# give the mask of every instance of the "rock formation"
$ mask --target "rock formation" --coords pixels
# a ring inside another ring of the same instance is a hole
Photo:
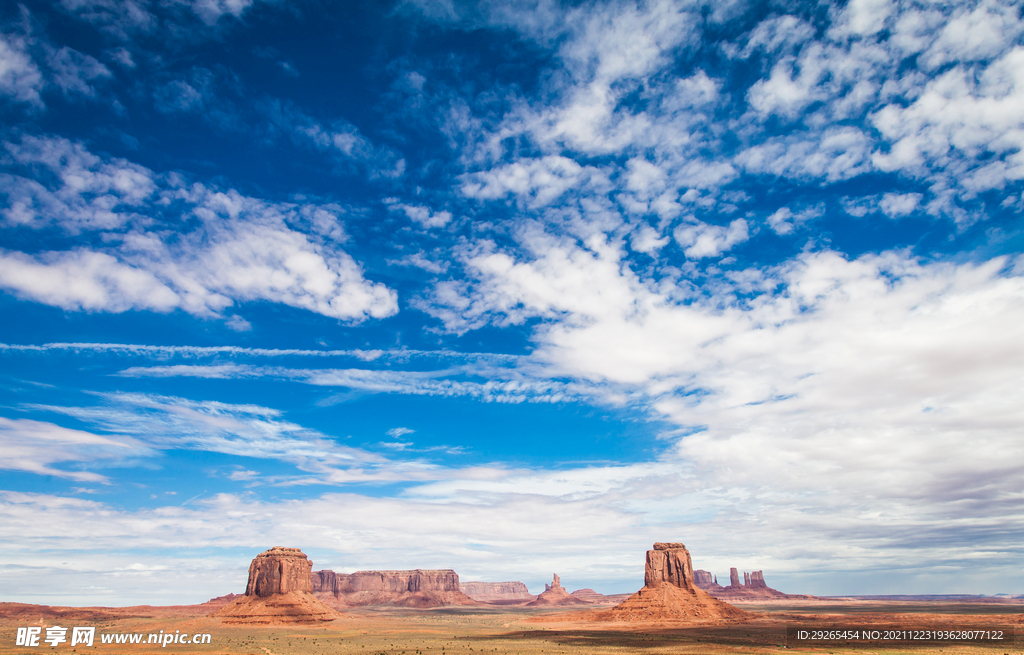
[[[545,584],[545,591],[532,601],[525,605],[529,607],[542,606],[554,606],[587,605],[589,603],[568,593],[561,585],[559,576],[554,573],[552,585]]]
[[[713,578],[709,572],[701,570],[694,571],[696,585],[714,597],[725,600],[754,601],[761,599],[803,599],[812,598],[811,596],[787,594],[771,588],[766,585],[762,571],[755,571],[751,573],[744,573],[744,584],[739,584],[739,575],[736,568],[731,568],[730,573],[730,584],[727,588],[717,584],[717,577]]]
[[[746,613],[712,597],[695,585],[695,577],[689,552],[682,543],[655,543],[653,549],[646,552],[645,587],[608,612],[607,620],[639,622],[671,619],[693,622],[715,622],[725,620],[737,620],[747,617]]]
[[[325,602],[336,607],[375,605],[393,605],[409,607],[434,607],[448,605],[470,605],[476,602],[460,590],[458,574],[452,569],[434,570],[417,570],[360,571],[348,574],[327,570],[311,572],[311,585],[313,594]]]
[[[590,588],[586,588],[571,592],[572,596],[592,604],[617,604],[627,599],[631,594],[619,594],[607,595],[601,594]]]
[[[487,582],[472,581],[468,582],[460,582],[460,590],[474,600],[494,604],[518,604],[534,600],[536,596],[529,593],[527,586],[523,583],[518,581],[504,582]]]
[[[249,577],[245,595],[263,597],[295,591],[304,592],[311,592],[310,575],[312,564],[299,548],[274,547],[258,555],[251,563],[249,569]]]
[[[710,572],[702,570],[694,570],[694,582],[696,586],[704,588],[713,584],[713,577]]]
[[[251,563],[245,595],[230,602],[210,615],[222,618],[225,623],[242,624],[312,624],[332,621],[340,616],[335,610],[325,605],[311,594],[310,572],[313,565],[299,549],[293,548],[274,547],[258,555]]]

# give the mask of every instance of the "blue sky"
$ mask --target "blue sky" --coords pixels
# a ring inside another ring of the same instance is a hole
[[[1019,2],[736,2],[330,3],[301,0],[65,0],[5,5],[0,15],[0,467],[3,601],[103,604],[195,602],[242,588],[248,559],[270,545],[301,546],[321,569],[454,567],[465,580],[523,580],[535,589],[556,570],[569,587],[621,593],[640,587],[643,552],[655,540],[685,542],[700,569],[764,570],[769,585],[800,593],[1023,593],[1024,257],[1024,16]]]

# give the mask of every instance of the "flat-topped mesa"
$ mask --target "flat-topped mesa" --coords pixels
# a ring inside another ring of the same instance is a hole
[[[482,602],[502,604],[510,604],[531,601],[537,597],[529,592],[527,586],[520,581],[494,582],[470,581],[471,582],[460,582],[460,590],[474,600]]]
[[[248,581],[245,593],[246,596],[268,597],[274,594],[287,593],[292,591],[311,592],[310,572],[313,564],[299,548],[273,547],[259,554],[250,564]]]
[[[755,571],[750,574],[748,585],[750,588],[755,589],[759,588],[764,589],[768,588],[764,580],[763,573],[762,571]]]
[[[694,570],[694,581],[696,586],[703,588],[714,584],[713,577],[710,572],[702,570]]]
[[[659,543],[654,544],[653,549],[647,551],[645,571],[645,587],[652,587],[665,583],[690,591],[694,590],[694,576],[690,554],[682,543]]]
[[[417,569],[411,570],[359,571],[348,574],[328,570],[312,572],[310,576],[313,594],[334,606],[391,605],[426,607],[473,604],[475,601],[461,591],[458,574],[452,569],[429,570]]]

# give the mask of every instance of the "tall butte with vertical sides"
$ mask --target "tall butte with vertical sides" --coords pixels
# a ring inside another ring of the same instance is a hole
[[[257,625],[262,624],[312,624],[326,622],[339,618],[340,614],[312,595],[311,571],[313,563],[297,548],[274,547],[258,555],[250,565],[245,595],[210,615],[222,618],[225,623]]]
[[[608,612],[608,620],[641,622],[670,619],[691,622],[719,622],[725,620],[739,620],[749,617],[747,613],[712,597],[695,585],[693,568],[690,554],[682,543],[659,543],[647,551],[644,578],[644,587],[625,601]]]

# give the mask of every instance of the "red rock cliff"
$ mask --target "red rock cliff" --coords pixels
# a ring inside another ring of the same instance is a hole
[[[695,584],[690,554],[682,543],[659,543],[646,553],[645,587],[608,612],[606,620],[638,622],[669,620],[682,620],[692,622],[711,622],[744,618],[747,614],[713,598]]]
[[[310,574],[313,564],[298,548],[273,547],[254,558],[249,567],[249,576],[245,596],[267,597],[275,594],[286,593],[294,591],[311,592]]]
[[[655,543],[652,550],[648,550],[645,569],[645,586],[652,587],[662,583],[666,583],[690,591],[694,590],[694,576],[690,554],[682,543],[660,543]]]
[[[312,564],[299,549],[293,548],[274,547],[260,554],[251,561],[245,595],[234,598],[211,614],[227,623],[250,625],[269,625],[314,624],[332,621],[340,616],[335,610],[325,605],[311,594],[310,572]]]
[[[318,597],[336,606],[361,605],[379,605],[383,604],[422,607],[474,604],[473,600],[461,591],[457,573],[452,569],[434,570],[418,570],[359,571],[351,574],[339,573],[328,570],[312,572],[311,579],[313,593]]]

